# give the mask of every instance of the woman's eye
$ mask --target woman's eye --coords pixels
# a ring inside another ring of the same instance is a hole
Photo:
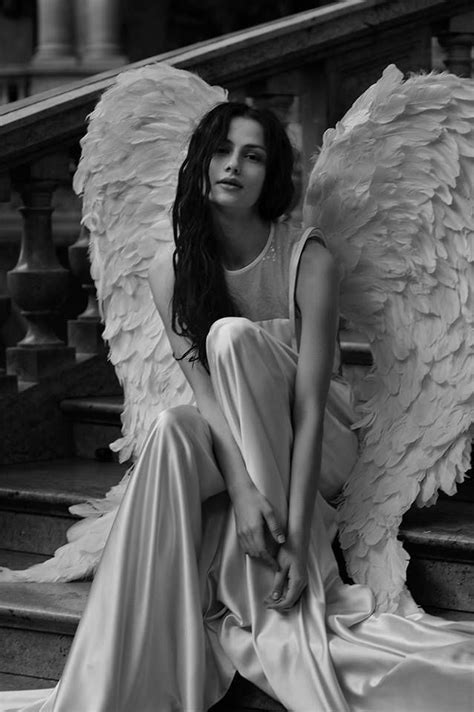
[[[263,160],[262,156],[260,154],[252,152],[250,152],[246,154],[246,156],[249,160],[257,162],[262,162]]]
[[[228,148],[224,146],[221,146],[217,148],[215,152],[218,155],[224,155],[228,152]]]

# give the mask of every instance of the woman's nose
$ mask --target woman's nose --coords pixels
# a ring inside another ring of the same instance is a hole
[[[239,156],[235,153],[231,153],[228,157],[227,163],[226,166],[226,170],[229,171],[238,173],[240,169]]]

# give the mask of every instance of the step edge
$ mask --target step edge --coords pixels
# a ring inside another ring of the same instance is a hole
[[[67,614],[55,611],[46,611],[40,612],[33,609],[23,608],[21,610],[4,607],[0,603],[0,628],[5,628],[21,630],[32,630],[59,634],[74,635],[82,615],[76,614]]]
[[[79,399],[63,399],[60,404],[61,411],[73,419],[82,422],[101,423],[105,425],[114,425],[121,426],[121,415],[123,411],[123,401],[115,404],[106,403],[98,401],[96,402],[86,398]]]

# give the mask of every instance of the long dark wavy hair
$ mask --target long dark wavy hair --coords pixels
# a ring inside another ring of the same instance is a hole
[[[172,302],[172,327],[175,332],[188,338],[193,345],[181,358],[200,361],[208,371],[206,338],[212,324],[220,318],[227,316],[239,316],[239,311],[227,289],[217,241],[214,235],[208,199],[210,184],[208,175],[211,158],[227,137],[231,120],[240,116],[255,120],[262,126],[267,155],[265,179],[257,205],[259,216],[266,221],[273,221],[284,214],[291,204],[294,193],[292,174],[294,156],[292,147],[283,126],[270,110],[252,108],[244,103],[229,102],[218,105],[206,114],[193,132],[186,157],[179,171],[177,191],[172,213],[175,248],[173,259],[175,281]]]

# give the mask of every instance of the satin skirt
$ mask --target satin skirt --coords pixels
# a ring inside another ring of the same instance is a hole
[[[300,601],[285,615],[266,608],[264,601],[273,583],[273,572],[262,563],[243,555],[237,540],[234,517],[214,455],[209,426],[194,406],[182,406],[163,411],[148,437],[110,535],[61,679],[56,689],[0,694],[0,710],[55,712],[204,712],[225,694],[236,671],[295,712],[471,712],[474,707],[474,624],[440,620],[417,610],[411,615],[375,614],[373,596],[367,587],[342,583],[330,543],[335,530],[335,511],[318,495],[313,516],[308,565],[309,584]],[[254,483],[269,500],[282,521],[286,523],[293,433],[291,415],[297,356],[292,349],[260,327],[244,319],[228,318],[216,322],[208,337],[209,366],[215,392]],[[346,468],[353,441],[335,383],[330,386],[321,490],[334,491],[335,466]]]

